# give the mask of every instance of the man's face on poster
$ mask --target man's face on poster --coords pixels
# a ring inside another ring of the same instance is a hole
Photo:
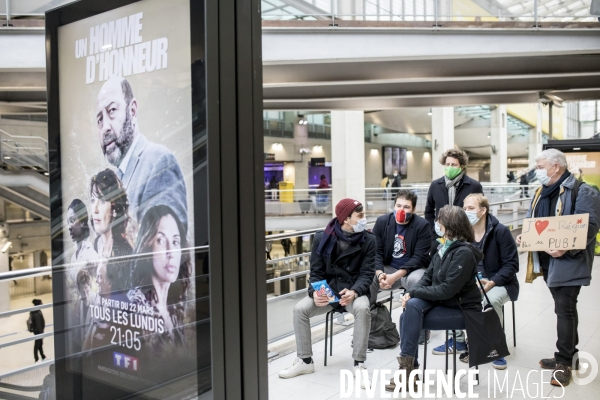
[[[86,306],[89,306],[90,302],[91,290],[91,288],[89,284],[84,284],[83,286],[79,286],[78,288],[82,303]]]
[[[104,297],[108,297],[111,292],[111,286],[110,282],[107,277],[107,267],[106,262],[104,259],[99,265],[97,270],[96,281],[98,285],[99,289],[99,294]]]
[[[108,162],[112,165],[118,167],[133,142],[134,130],[132,120],[135,115],[137,106],[135,100],[131,100],[128,105],[121,86],[121,82],[117,79],[111,79],[104,84],[98,96],[96,120],[99,142],[104,155]]]

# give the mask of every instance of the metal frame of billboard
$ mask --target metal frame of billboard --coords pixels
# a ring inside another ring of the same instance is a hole
[[[207,351],[198,345],[198,373],[206,373],[206,360],[210,360],[213,399],[267,399],[268,388],[267,371],[266,292],[265,286],[263,172],[261,25],[260,0],[190,0],[191,46],[192,63],[202,60],[205,70],[204,87],[196,87],[192,76],[193,90],[206,90],[206,141],[196,141],[197,130],[194,126],[194,168],[205,165],[204,172],[194,174],[194,207],[200,212],[195,212],[196,246],[206,245],[207,234],[210,247],[208,260],[204,260],[204,265],[210,272],[210,347]],[[64,253],[62,214],[61,163],[58,52],[58,27],[135,3],[141,0],[83,0],[46,12],[46,52],[52,243],[52,258],[56,259]],[[54,303],[57,399],[82,399],[82,376],[67,371],[64,337],[65,317],[64,304]],[[97,387],[111,398],[145,397],[119,390],[109,385],[101,384]],[[64,298],[64,284],[57,270],[57,279],[53,279],[53,291],[58,298]],[[209,230],[198,235],[198,229]],[[197,274],[203,269],[197,264]]]

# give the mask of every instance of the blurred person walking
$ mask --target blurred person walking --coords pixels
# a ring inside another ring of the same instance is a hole
[[[30,311],[30,316],[28,321],[28,325],[29,331],[36,335],[44,333],[45,325],[45,320],[41,310]],[[36,339],[34,345],[34,356],[35,362],[38,362],[40,357],[42,361],[46,359],[43,349],[43,339]],[[38,306],[42,305],[42,301],[39,299],[33,299],[32,302],[34,306]]]

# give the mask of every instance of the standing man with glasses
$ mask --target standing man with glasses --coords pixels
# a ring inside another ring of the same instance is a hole
[[[567,169],[567,160],[563,153],[555,149],[548,149],[536,156],[536,177],[542,185],[535,192],[526,218],[541,218],[565,215],[589,214],[589,224],[587,232],[587,245],[585,250],[553,250],[529,252],[527,265],[526,282],[530,282],[542,275],[554,299],[554,307],[557,318],[557,350],[552,358],[543,359],[538,362],[542,368],[554,370],[550,384],[557,386],[567,386],[570,382],[573,368],[577,369],[579,365],[573,365],[579,341],[578,326],[577,299],[582,287],[590,285],[596,235],[599,229],[600,207],[600,194],[587,184],[579,182]],[[517,245],[521,245],[521,234],[516,239]]]

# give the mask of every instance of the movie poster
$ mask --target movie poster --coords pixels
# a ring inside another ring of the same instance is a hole
[[[406,149],[404,148],[384,146],[383,151],[384,173],[390,177],[394,171],[398,171],[402,179],[407,179],[407,164]]]
[[[58,29],[61,172],[65,246],[67,302],[68,354],[78,361],[70,366],[89,378],[133,391],[142,390],[196,371],[194,259],[190,250],[194,243],[191,76],[189,7],[188,0],[145,0],[63,26]]]

